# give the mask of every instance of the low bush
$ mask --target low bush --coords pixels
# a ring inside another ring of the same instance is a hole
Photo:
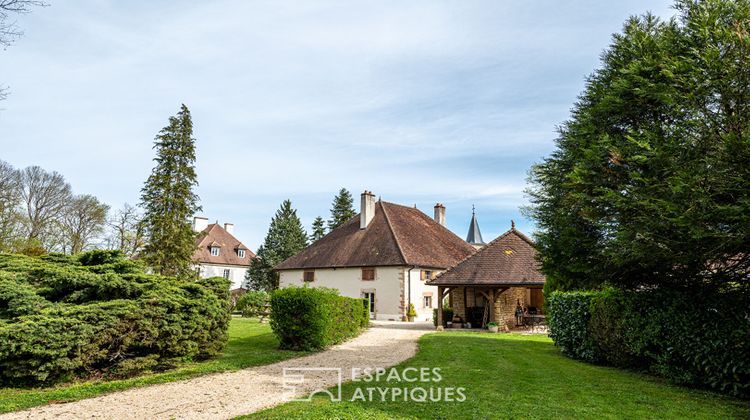
[[[241,295],[237,300],[235,310],[240,312],[243,317],[256,317],[265,315],[270,301],[270,295],[265,291],[248,290]]]
[[[304,350],[317,350],[339,343],[360,333],[369,324],[369,314],[365,300],[345,297],[340,296],[336,290],[322,288],[290,287],[274,291],[271,296],[271,328],[279,340],[281,349]]]
[[[83,254],[77,259],[58,256],[34,257],[0,254],[0,385],[44,385],[69,379],[106,376],[113,377],[129,376],[145,370],[162,369],[173,366],[176,361],[205,358],[217,354],[226,342],[229,317],[229,282],[221,277],[196,282],[145,274],[138,264],[123,260],[119,254],[96,252]]]
[[[648,371],[667,378],[679,384],[709,388],[735,396],[750,397],[750,297],[747,288],[738,288],[724,291],[682,292],[658,290],[625,291],[612,289],[595,292],[554,293],[548,298],[550,336],[565,354],[583,360]]]

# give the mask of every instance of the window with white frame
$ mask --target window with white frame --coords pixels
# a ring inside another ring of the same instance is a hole
[[[432,308],[432,296],[423,296],[423,307],[426,308]]]
[[[223,272],[223,276],[225,279],[229,279],[230,277],[230,269],[224,269]]]
[[[220,248],[217,246],[211,246],[210,249],[211,256],[219,256],[220,254]]]
[[[245,250],[241,249],[238,249],[237,251],[239,259],[240,258],[245,258]]]

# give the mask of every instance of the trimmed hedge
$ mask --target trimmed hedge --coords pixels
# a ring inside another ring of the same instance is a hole
[[[213,356],[221,350],[226,342],[229,319],[229,282],[221,277],[194,282],[146,274],[138,263],[124,260],[117,253],[96,251],[75,258],[56,256],[37,258],[14,255],[0,254],[0,385],[44,385],[77,378],[130,376],[145,370],[162,370],[173,366],[176,362]]]
[[[289,287],[274,291],[271,295],[271,319],[270,324],[273,331],[278,338],[282,349],[303,350],[315,350],[324,348],[358,335],[369,323],[369,314],[365,300],[345,297],[340,296],[336,290],[323,288]]]
[[[589,333],[590,307],[591,302],[596,292],[571,292],[567,293],[553,292],[546,300],[548,310],[547,315],[547,320],[549,328],[549,335],[564,354],[577,359],[592,362],[598,361],[598,353],[593,339]]]
[[[609,289],[596,292],[553,293],[547,301],[549,317],[550,336],[566,355],[586,361],[643,370],[665,377],[678,384],[708,388],[734,396],[750,398],[750,299],[747,288],[737,288],[729,291],[695,293],[657,290],[627,291]]]

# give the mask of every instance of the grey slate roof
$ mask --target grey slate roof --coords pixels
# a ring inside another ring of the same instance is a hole
[[[485,243],[483,240],[474,210],[472,210],[472,217],[466,241],[467,242],[473,245],[484,245]]]

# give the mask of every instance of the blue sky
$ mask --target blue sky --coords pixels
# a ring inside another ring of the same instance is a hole
[[[484,238],[488,241],[509,228],[512,218],[523,231],[532,233],[535,225],[520,214],[528,168],[553,150],[556,126],[565,120],[588,75],[599,65],[599,56],[628,16],[649,11],[664,18],[672,15],[671,2],[533,1],[286,1],[218,1],[214,2],[50,0],[52,5],[16,19],[26,35],[0,55],[0,83],[10,86],[11,96],[0,104],[0,158],[17,167],[36,165],[63,173],[77,193],[92,193],[115,208],[138,201],[139,191],[152,166],[152,139],[184,101],[193,114],[197,144],[197,164],[203,213],[211,220],[234,222],[238,238],[253,249],[261,242],[273,214],[282,200],[290,197],[306,227],[318,214],[327,217],[333,195],[343,186],[353,192],[358,207],[359,193],[366,188],[388,201],[417,206],[430,215],[436,201],[446,204],[449,229],[465,237],[474,203]]]

